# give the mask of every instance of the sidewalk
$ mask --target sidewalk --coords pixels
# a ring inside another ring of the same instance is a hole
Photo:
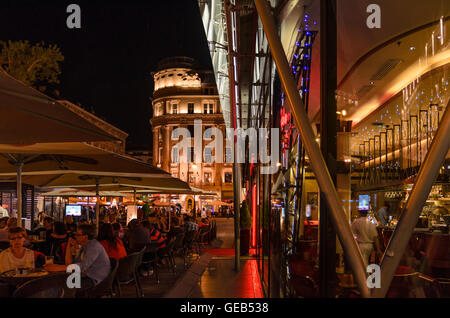
[[[257,260],[252,258],[245,259],[241,259],[241,270],[237,273],[234,269],[234,251],[232,238],[234,234],[233,225],[233,219],[217,219],[217,240],[211,244],[211,247],[203,251],[201,256],[183,275],[169,292],[163,297],[168,298],[264,298],[257,265]]]
[[[216,256],[211,259],[202,276],[188,297],[191,298],[264,298],[262,289],[256,259],[241,260],[241,270],[237,273],[234,269],[234,256],[230,257]]]

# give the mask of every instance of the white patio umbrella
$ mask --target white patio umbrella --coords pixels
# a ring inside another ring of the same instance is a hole
[[[68,142],[101,141],[109,141],[117,139],[51,98],[15,79],[0,69],[0,143],[18,146],[23,145],[32,145],[37,143]],[[17,209],[18,225],[21,226],[22,206],[22,181],[21,176],[23,165],[27,163],[22,156],[14,156],[4,151],[16,167],[17,175]]]

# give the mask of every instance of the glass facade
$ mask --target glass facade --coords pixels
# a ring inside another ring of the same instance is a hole
[[[225,6],[221,1],[204,1],[200,3],[216,75],[224,70],[217,51],[219,39],[228,47],[227,89],[218,92],[231,98],[222,107],[230,117],[226,127],[247,129],[276,128],[280,134],[278,139],[268,134],[267,147],[276,144],[280,153],[276,173],[263,174],[261,168],[268,165],[259,161],[253,164],[248,150],[247,162],[237,164],[242,180],[236,187],[250,208],[253,221],[250,243],[255,250],[266,297],[361,296],[366,288],[357,282],[349,244],[342,242],[343,233],[350,230],[366,263],[381,265],[382,270],[394,266],[392,283],[382,296],[393,297],[404,296],[405,291],[398,287],[405,277],[419,277],[415,284],[401,283],[409,297],[415,288],[421,289],[427,297],[433,297],[433,287],[450,280],[450,259],[439,251],[449,246],[448,235],[450,208],[450,158],[444,145],[432,156],[429,152],[443,121],[449,100],[449,4],[443,0],[423,1],[379,1],[378,5],[365,1],[329,1],[335,5],[328,13],[327,23],[321,23],[321,1],[312,1],[303,6],[295,6],[293,1],[268,1],[275,13],[277,39],[269,41],[268,24],[261,16],[265,1],[256,1],[256,6],[248,5],[247,10],[236,10],[243,2],[236,0]],[[335,212],[327,203],[332,201],[317,176],[317,166],[312,161],[303,128],[299,126],[299,106],[306,112],[316,143],[320,146],[344,215],[339,216],[348,226],[338,226],[334,219],[326,219]],[[291,105],[286,79],[281,75],[287,66],[273,58],[276,40],[280,42],[301,101],[301,105]],[[426,179],[433,181],[429,195],[418,207],[408,205],[417,181]],[[366,218],[378,232],[367,250],[358,233],[357,224],[361,218]],[[395,236],[395,230],[415,220],[406,213],[418,217],[413,231],[397,235],[411,238],[404,249]],[[423,164],[427,157],[430,163],[435,158],[444,158],[436,175],[420,176],[420,171],[432,165]],[[389,252],[397,248],[401,252],[396,265],[389,264]],[[218,25],[214,13],[222,12],[224,21]],[[335,19],[336,27],[326,28]],[[397,18],[407,13],[408,19]]]

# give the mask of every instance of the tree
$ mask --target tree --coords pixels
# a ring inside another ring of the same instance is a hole
[[[65,59],[57,45],[50,45],[46,46],[44,42],[32,44],[28,41],[0,41],[0,68],[1,68],[15,78],[28,85],[36,87],[46,84],[59,84],[58,76],[61,74],[60,63]]]

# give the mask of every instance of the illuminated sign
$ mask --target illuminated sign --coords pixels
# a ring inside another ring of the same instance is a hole
[[[286,112],[285,108],[282,108],[280,112],[281,115],[280,120],[280,127],[282,128],[287,125],[290,121],[291,117],[291,114],[287,112]]]

